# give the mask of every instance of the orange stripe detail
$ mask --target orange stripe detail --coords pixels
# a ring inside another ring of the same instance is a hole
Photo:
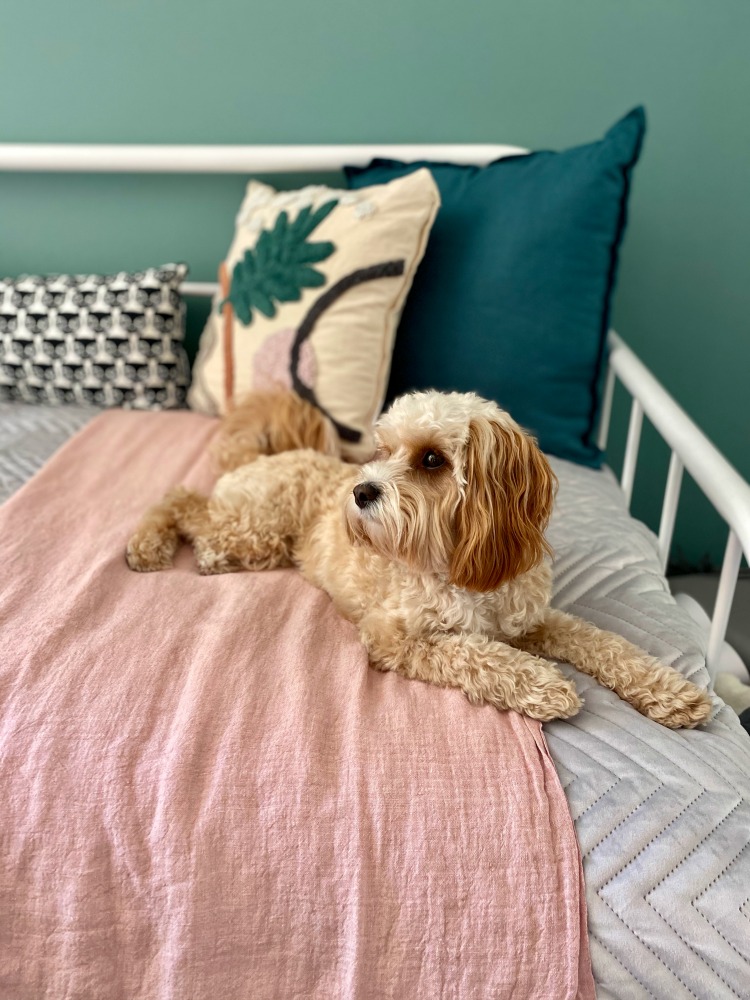
[[[233,334],[233,309],[228,299],[230,287],[228,273],[225,262],[221,262],[219,273],[219,279],[224,301],[222,312],[224,321],[223,336],[224,364],[224,384],[225,404],[226,410],[231,410],[233,405],[234,381]]]

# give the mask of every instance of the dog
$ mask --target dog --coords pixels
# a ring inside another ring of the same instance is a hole
[[[473,394],[426,392],[400,396],[376,424],[376,453],[361,469],[341,461],[331,424],[312,405],[290,394],[257,395],[230,414],[218,443],[218,464],[225,470],[209,498],[180,487],[147,512],[128,544],[126,558],[131,569],[142,572],[169,568],[182,538],[191,543],[201,575],[294,566],[313,584],[327,592],[339,613],[357,626],[373,667],[434,684],[461,689],[471,702],[513,710],[541,721],[572,717],[582,707],[574,683],[563,675],[554,661],[569,662],[615,692],[645,716],[669,728],[694,727],[709,718],[711,696],[624,639],[551,607],[551,552],[545,537],[557,483],[549,464],[534,440],[500,407]]]

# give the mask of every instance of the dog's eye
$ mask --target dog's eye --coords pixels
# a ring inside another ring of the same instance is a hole
[[[433,450],[427,450],[423,456],[421,464],[426,469],[437,469],[445,463],[445,458],[437,452]]]

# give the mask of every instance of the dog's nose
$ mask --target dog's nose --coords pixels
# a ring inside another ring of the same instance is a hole
[[[370,504],[374,503],[381,496],[381,489],[376,483],[370,482],[366,482],[356,485],[353,491],[355,502],[359,508],[364,508]]]

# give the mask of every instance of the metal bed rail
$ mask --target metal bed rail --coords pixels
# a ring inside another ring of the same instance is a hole
[[[281,173],[338,171],[346,164],[364,166],[377,157],[405,160],[427,160],[482,165],[506,156],[523,155],[529,151],[520,147],[498,144],[376,144],[326,145],[113,145],[0,143],[0,171],[155,173]]]
[[[658,543],[662,569],[666,568],[671,545],[684,469],[688,471],[706,497],[728,526],[729,531],[708,639],[707,664],[710,675],[714,678],[727,627],[743,553],[750,561],[750,486],[671,396],[642,362],[614,331],[609,331],[609,361],[598,440],[599,447],[606,448],[616,378],[622,383],[632,398],[625,452],[620,483],[628,505],[631,501],[644,414],[648,418],[671,450],[658,536]]]

